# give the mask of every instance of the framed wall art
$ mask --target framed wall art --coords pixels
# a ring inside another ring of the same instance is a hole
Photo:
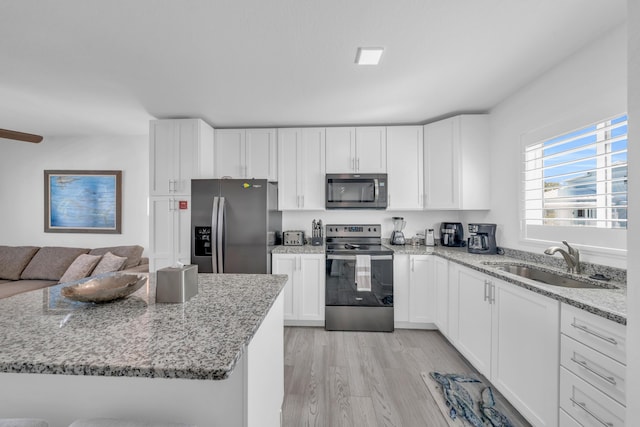
[[[68,233],[106,233],[121,234],[122,171],[86,171],[64,170],[44,170],[44,222],[45,232]]]

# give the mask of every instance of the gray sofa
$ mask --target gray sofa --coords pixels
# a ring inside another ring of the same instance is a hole
[[[115,267],[118,271],[139,272],[149,272],[148,258],[142,257],[143,247],[136,245],[89,249],[85,248],[58,247],[12,246],[0,246],[0,299],[28,291],[44,288],[58,283],[72,281],[68,280],[72,275],[74,281],[79,277],[92,276],[92,271],[112,271]],[[109,262],[99,265],[102,260],[116,262],[116,266],[110,270]],[[90,260],[90,265],[83,265],[84,270],[77,270],[84,260]]]

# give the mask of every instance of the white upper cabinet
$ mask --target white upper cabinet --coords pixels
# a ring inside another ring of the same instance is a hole
[[[279,210],[325,210],[325,128],[311,128],[293,129],[279,129],[278,134],[278,180],[279,184],[278,193],[278,200]]]
[[[425,209],[452,209],[481,210],[490,208],[490,183],[489,122],[488,115],[460,115],[424,126],[424,173]]]
[[[220,129],[215,132],[214,174],[216,178],[230,177],[235,178],[244,178],[267,179],[271,181],[277,181],[277,146],[275,129]]]
[[[213,129],[200,119],[180,119],[178,120],[154,120],[150,122],[150,195],[190,195],[190,179],[195,178],[213,178]]]
[[[386,173],[386,127],[336,127],[326,129],[326,173]]]
[[[388,178],[388,209],[414,210],[423,208],[423,171],[423,126],[394,126],[387,128],[387,142],[388,148],[386,157]]]

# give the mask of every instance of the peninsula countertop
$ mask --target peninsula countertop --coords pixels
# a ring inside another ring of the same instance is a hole
[[[0,372],[133,377],[222,380],[228,377],[286,283],[287,275],[219,274],[199,274],[199,293],[184,304],[155,304],[155,276],[151,274],[147,284],[126,299],[104,304],[81,303],[68,300],[60,295],[62,284],[41,290],[28,292],[0,300]]]

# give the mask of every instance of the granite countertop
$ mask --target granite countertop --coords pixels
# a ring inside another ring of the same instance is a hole
[[[176,378],[208,380],[223,380],[229,376],[286,282],[287,275],[217,274],[199,274],[199,293],[184,304],[155,304],[154,273],[148,283],[126,299],[103,304],[73,302],[59,295],[62,284],[41,290],[28,292],[0,300],[0,372],[53,374]]]
[[[455,248],[416,246],[407,245],[401,246],[385,245],[397,254],[420,255],[433,254],[492,276],[502,280],[582,309],[621,324],[626,324],[626,283],[622,281],[602,282],[588,279],[588,275],[571,275],[562,270],[527,259],[523,259],[502,255],[494,255],[472,254],[468,253],[466,248]],[[618,289],[579,289],[548,285],[499,270],[486,263],[494,263],[496,262],[506,262],[520,264],[533,265],[571,277],[576,277],[603,286],[614,286]]]

